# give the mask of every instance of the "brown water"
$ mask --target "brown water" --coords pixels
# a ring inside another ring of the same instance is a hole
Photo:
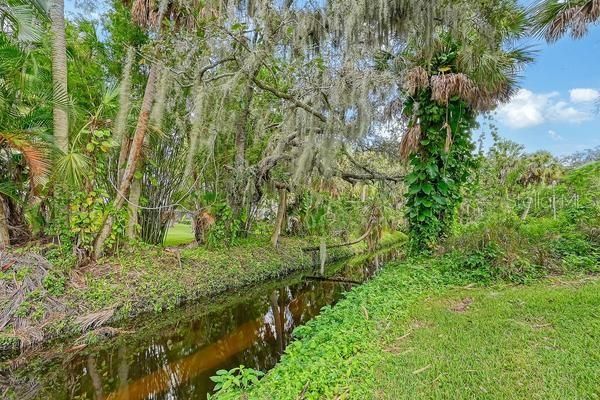
[[[55,399],[104,399],[108,400],[175,399],[204,399],[214,388],[209,378],[219,369],[228,369],[242,365],[263,371],[274,367],[290,341],[293,329],[305,323],[320,313],[321,309],[338,301],[354,284],[335,281],[310,279],[313,272],[294,276],[279,282],[261,285],[238,292],[227,293],[210,302],[200,302],[169,313],[138,319],[130,326],[126,327],[136,333],[121,335],[116,339],[80,350],[66,348],[62,354],[47,355],[16,369],[16,375],[27,376],[18,381],[22,395],[28,391],[34,398]],[[389,251],[369,258],[353,259],[327,267],[325,276],[356,281],[363,281],[374,274],[385,260],[394,255]]]

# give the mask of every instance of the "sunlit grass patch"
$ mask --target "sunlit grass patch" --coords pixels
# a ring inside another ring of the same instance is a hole
[[[177,246],[186,244],[190,243],[194,241],[194,234],[191,225],[187,224],[180,223],[176,223],[169,229],[165,238],[164,243],[165,246]]]

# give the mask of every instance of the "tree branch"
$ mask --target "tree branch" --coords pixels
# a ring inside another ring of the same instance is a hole
[[[368,173],[362,174],[347,172],[339,171],[338,176],[342,179],[352,184],[353,184],[359,181],[390,181],[396,183],[398,183],[402,181],[404,177],[403,175],[398,175],[392,176],[376,173]]]
[[[298,107],[303,109],[309,113],[313,115],[323,122],[327,122],[327,117],[309,105],[299,100],[293,96],[287,93],[281,91],[273,87],[266,84],[255,78],[253,78],[253,82],[261,89],[267,91],[280,98],[289,101]]]

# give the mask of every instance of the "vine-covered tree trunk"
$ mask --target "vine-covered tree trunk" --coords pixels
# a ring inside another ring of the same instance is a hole
[[[68,150],[68,115],[66,105],[67,93],[67,67],[66,46],[64,12],[64,0],[53,0],[50,8],[50,12],[52,39],[52,75],[54,91],[53,128],[53,132],[57,148],[65,154]]]
[[[462,100],[452,100],[446,105],[441,105],[432,100],[430,90],[424,90],[418,97],[418,126],[411,127],[418,130],[418,147],[410,157],[412,172],[405,178],[408,187],[407,200],[407,214],[410,230],[411,245],[416,252],[427,251],[442,237],[447,234],[461,200],[461,191],[474,164],[472,152],[474,148],[470,135],[475,123],[475,115]]]

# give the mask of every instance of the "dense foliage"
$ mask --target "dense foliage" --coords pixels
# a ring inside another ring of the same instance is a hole
[[[449,230],[471,167],[471,133],[477,113],[508,97],[515,86],[514,75],[529,56],[523,49],[506,49],[506,43],[524,34],[525,12],[513,1],[448,4],[444,2],[397,2],[347,9],[334,0],[318,5],[301,2],[182,2],[112,1],[99,21],[81,17],[65,19],[61,1],[50,3],[12,0],[2,8],[2,142],[3,155],[2,180],[2,246],[35,240],[70,243],[80,265],[137,240],[160,245],[175,220],[191,220],[197,242],[214,246],[234,243],[237,239],[271,230],[274,246],[281,235],[315,234],[323,237],[341,230],[346,237],[376,237],[384,226],[402,226],[403,190],[408,189],[408,223],[417,251],[428,249]],[[395,150],[400,137],[413,140],[411,166],[402,165]],[[474,18],[482,23],[477,29],[471,25]],[[424,137],[413,137],[418,127]]]

